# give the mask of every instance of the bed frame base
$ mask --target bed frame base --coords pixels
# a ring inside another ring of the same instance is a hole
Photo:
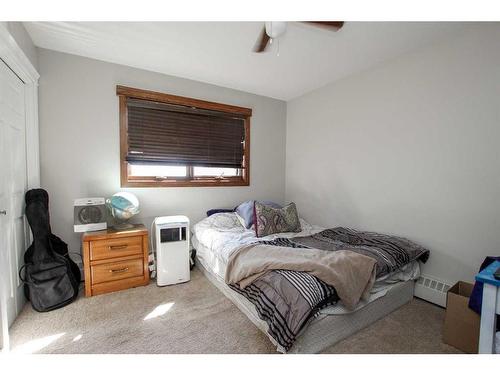
[[[409,302],[413,299],[414,281],[402,282],[388,291],[386,295],[372,302],[361,309],[352,313],[340,315],[329,315],[321,314],[310,322],[300,335],[288,353],[318,353],[327,348],[350,336],[380,319]],[[267,324],[259,318],[253,304],[244,297],[234,291],[219,277],[208,271],[198,257],[197,266],[212,284],[216,287],[228,298],[262,331],[266,334],[275,346],[275,340],[267,334]]]

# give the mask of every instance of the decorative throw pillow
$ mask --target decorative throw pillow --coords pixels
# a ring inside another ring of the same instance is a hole
[[[267,236],[275,233],[290,232],[301,232],[301,226],[295,203],[291,203],[281,208],[274,208],[256,201],[254,205],[255,226],[256,236],[261,237]]]
[[[238,206],[234,210],[242,221],[242,225],[249,230],[254,223],[254,203],[257,201],[251,200],[242,203]],[[281,208],[282,206],[276,203],[267,201],[262,201],[263,204],[276,208]]]

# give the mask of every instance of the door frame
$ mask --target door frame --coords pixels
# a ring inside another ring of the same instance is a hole
[[[36,188],[40,187],[39,139],[38,106],[38,82],[40,75],[25,54],[9,31],[6,22],[0,22],[0,58],[21,80],[25,85],[25,107],[26,145],[26,161],[27,185],[28,189]],[[3,343],[0,341],[0,351],[9,350],[9,344],[8,329],[5,333],[4,323],[0,322],[1,335]],[[5,299],[0,288],[0,304],[5,303]],[[29,233],[26,237],[30,238],[31,234],[27,227],[24,232]],[[2,317],[3,321],[7,317]]]

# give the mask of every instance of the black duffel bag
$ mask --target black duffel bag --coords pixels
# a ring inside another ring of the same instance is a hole
[[[24,257],[25,264],[20,271],[20,277],[25,283],[25,294],[35,310],[41,312],[53,310],[64,306],[75,300],[78,295],[81,276],[78,266],[69,257],[67,244],[51,232],[48,205],[48,193],[42,189],[32,189],[25,194],[26,208],[26,215],[33,234],[33,242],[27,250]],[[24,277],[21,276],[24,269]]]

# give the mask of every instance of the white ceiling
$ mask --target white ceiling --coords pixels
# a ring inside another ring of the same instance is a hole
[[[195,80],[284,100],[289,100],[339,79],[420,47],[455,35],[471,24],[463,23],[395,22],[347,22],[338,33],[297,23],[289,23],[285,34],[279,41],[279,57],[277,53],[277,43],[273,43],[268,53],[254,54],[252,50],[264,23],[253,22],[32,22],[24,23],[36,46]]]

